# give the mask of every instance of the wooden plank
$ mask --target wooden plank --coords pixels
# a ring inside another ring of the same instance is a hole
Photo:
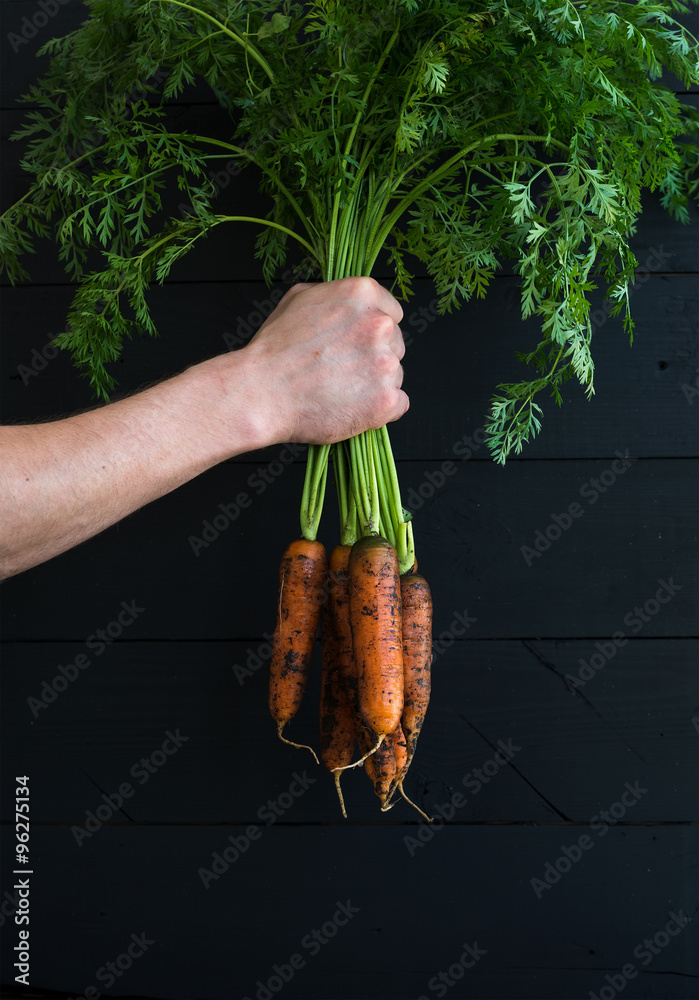
[[[623,472],[622,460],[519,462],[504,470],[487,462],[462,461],[439,489],[440,464],[399,463],[404,500],[414,506],[418,558],[434,592],[436,633],[448,628],[455,613],[468,609],[475,618],[469,638],[591,638],[612,636],[637,605],[656,608],[643,627],[643,637],[696,635],[696,467],[693,461],[638,460]],[[278,559],[287,542],[296,535],[304,468],[279,461],[264,468],[242,463],[223,464],[77,548],[1,584],[4,639],[82,639],[115,618],[123,601],[134,601],[146,609],[130,627],[128,639],[238,639],[259,637],[273,625]],[[319,537],[330,547],[340,537],[331,493]],[[681,589],[666,605],[654,605],[660,580],[673,581]],[[420,490],[433,496],[419,508]],[[249,505],[239,508],[236,500],[243,493]],[[260,468],[271,482],[262,482]]]
[[[632,348],[618,319],[610,319],[599,303],[592,313],[598,325],[592,348],[596,366],[596,393],[589,402],[582,387],[574,380],[563,386],[564,404],[560,409],[546,395],[540,400],[545,413],[542,433],[525,447],[522,458],[614,457],[616,450],[628,448],[632,456],[696,456],[699,446],[696,412],[699,403],[697,337],[699,325],[699,291],[695,277],[654,274],[637,286],[632,301],[637,326]],[[404,384],[412,402],[408,414],[390,429],[398,458],[458,460],[470,451],[473,459],[487,458],[483,429],[497,383],[531,378],[534,373],[516,361],[515,352],[534,348],[539,334],[537,323],[521,321],[516,279],[502,278],[488,299],[472,302],[451,316],[438,317],[430,282],[421,282],[401,325],[407,345]],[[119,382],[118,391],[129,392],[204,359],[246,343],[278,300],[261,282],[212,284],[195,283],[154,289],[149,297],[160,338],[139,338],[127,344],[121,360],[110,367]],[[88,383],[75,372],[65,354],[48,346],[51,337],[63,329],[72,294],[69,288],[20,288],[4,291],[0,300],[3,335],[1,416],[7,423],[49,418],[95,405]]]
[[[91,843],[91,812],[110,825],[137,823],[318,823],[344,826],[330,776],[304,752],[279,743],[266,706],[269,645],[265,642],[142,643],[126,640],[100,650],[98,642],[5,644],[3,668],[4,773],[30,773],[34,788],[33,821],[74,824],[76,842]],[[628,784],[644,789],[628,809],[617,806],[610,823],[689,821],[697,819],[697,719],[696,642],[692,640],[646,640],[630,637],[617,647],[609,640],[556,642],[482,641],[456,638],[457,621],[449,635],[436,640],[432,702],[408,784],[408,793],[426,812],[439,817],[461,796],[450,820],[458,824],[518,822],[552,824],[584,823],[621,800]],[[344,775],[344,792],[351,824],[413,824],[420,817],[404,802],[384,816],[362,769]],[[318,655],[302,709],[291,727],[290,738],[317,747]],[[3,815],[12,813],[12,788],[5,782]]]
[[[210,870],[213,855],[233,847],[228,838],[245,836],[240,827],[137,827],[103,831],[93,844],[77,850],[65,828],[36,826],[31,835],[37,869],[32,882],[32,983],[80,996],[87,986],[106,987],[104,965],[124,953],[133,936],[146,935],[145,952],[116,980],[115,991],[132,997],[166,997],[170,1000],[252,998],[275,974],[274,966],[291,966],[275,994],[291,1000],[432,998],[445,995],[434,978],[459,962],[467,944],[478,957],[471,969],[455,970],[448,997],[547,999],[596,995],[627,965],[637,974],[624,985],[624,999],[696,996],[696,943],[692,923],[679,927],[695,913],[696,831],[668,826],[609,831],[538,898],[530,882],[555,864],[586,830],[512,827],[444,828],[410,858],[401,827],[355,829],[300,828],[267,830],[204,889],[200,869]],[[8,969],[15,933],[4,934],[1,953]],[[304,960],[295,971],[289,960],[297,953]],[[656,955],[646,954],[645,939],[653,943]],[[10,865],[5,844],[4,871]]]

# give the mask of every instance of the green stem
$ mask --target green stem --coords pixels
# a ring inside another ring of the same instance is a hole
[[[371,534],[372,514],[370,504],[369,488],[364,458],[363,435],[359,435],[349,439],[350,461],[352,476],[352,486],[354,494],[360,535]]]
[[[273,85],[277,82],[271,68],[267,62],[257,49],[252,45],[240,34],[234,31],[211,15],[192,5],[187,3],[182,0],[160,0],[160,2],[167,2],[188,10],[205,18],[216,26],[238,44],[242,46],[258,63],[264,71]]]
[[[241,155],[262,169],[274,182],[285,197],[300,219],[308,235],[312,237],[313,226],[308,218],[301,208],[298,202],[281,180],[276,172],[270,168],[265,166],[251,153],[244,148],[219,140],[203,136],[196,135],[192,137],[195,141],[207,143],[229,150],[237,155]]]
[[[382,493],[386,499],[386,517],[390,520],[395,538],[394,546],[397,552],[401,574],[409,571],[414,563],[414,550],[411,517],[404,512],[401,501],[400,488],[387,427],[385,426],[376,432],[383,480]]]
[[[310,445],[309,449],[302,501],[301,518],[301,531],[304,538],[311,541],[316,539],[325,496],[330,445]]]
[[[297,233],[280,224],[270,220],[255,217],[239,216],[215,216],[216,222],[248,222],[255,223],[277,229],[283,232],[287,235],[295,239],[304,246],[315,259],[318,260],[316,252],[313,246],[301,236]]]
[[[365,111],[369,96],[385,62],[398,36],[400,25],[398,24],[382,53],[366,86],[349,135],[345,145],[344,154],[345,159],[350,155],[360,122]],[[335,275],[335,244],[338,222],[342,188],[342,178],[336,180],[333,202],[328,253],[328,276],[330,281]]]
[[[462,159],[475,149],[482,145],[502,141],[522,139],[545,142],[552,141],[550,136],[525,135],[519,135],[507,133],[496,133],[481,138],[460,150],[416,185],[409,193],[402,197],[379,230],[369,253],[369,263],[373,265],[390,233],[405,211],[429,188],[443,178],[460,163]]]
[[[28,198],[42,188],[42,184],[38,182],[31,185],[25,194],[0,214],[0,221],[17,208]],[[106,144],[102,144],[87,151],[68,163],[60,167],[52,168],[57,174],[78,164],[88,157],[105,148]]]
[[[368,435],[371,451],[371,456],[376,472],[377,487],[380,515],[381,534],[397,549],[397,534],[395,528],[395,522],[393,514],[393,497],[389,495],[389,491],[387,487],[382,450],[379,445],[376,431],[369,431]]]
[[[361,534],[357,512],[356,499],[354,493],[350,492],[348,515],[347,521],[343,529],[342,540],[343,544],[353,545]]]
[[[370,534],[378,533],[378,524],[380,513],[379,488],[376,464],[374,457],[374,431],[369,431],[362,435],[362,445],[364,450],[365,466],[367,471],[370,502]]]
[[[333,464],[335,472],[335,479],[338,501],[339,515],[343,533],[348,519],[349,505],[346,458],[344,452],[344,447],[342,442],[337,442],[332,449]]]
[[[341,525],[341,544],[352,546],[357,539],[358,533],[356,500],[351,484],[347,452],[347,446],[345,442],[338,442],[333,449],[333,459],[335,468],[339,510]]]

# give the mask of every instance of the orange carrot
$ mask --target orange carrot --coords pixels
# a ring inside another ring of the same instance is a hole
[[[349,560],[352,546],[346,545],[337,545],[331,552],[328,563],[328,601],[333,623],[338,660],[342,681],[353,708],[357,708],[357,672],[354,658],[349,599]]]
[[[330,605],[326,603],[322,620],[322,654],[320,712],[320,755],[322,762],[327,769],[334,772],[335,784],[343,815],[347,818],[340,782],[341,771],[335,769],[343,768],[351,762],[356,741],[355,722],[350,701],[342,680],[340,658],[340,646]]]
[[[400,723],[391,737],[393,745],[396,764],[396,779],[401,775],[405,767],[407,760],[407,741]]]
[[[281,731],[298,711],[307,682],[312,652],[320,620],[327,566],[325,549],[322,543],[301,538],[291,542],[285,551],[280,564],[276,624],[273,638],[270,668],[269,707],[281,740],[294,746],[307,748],[316,756],[312,749],[285,739]]]
[[[377,748],[383,739],[394,732],[400,722],[403,705],[402,607],[397,552],[387,540],[379,536],[367,536],[354,543],[349,562],[350,604],[353,645],[357,671],[359,709],[364,724],[375,736]]]
[[[374,787],[374,791],[381,801],[383,810],[387,802],[391,787],[396,775],[396,750],[394,744],[396,734],[387,734],[378,748],[371,752],[374,741],[370,733],[365,728],[360,737],[360,743],[365,751],[369,751],[364,762],[366,772]]]
[[[432,638],[432,599],[428,583],[422,576],[411,574],[402,577],[400,582],[402,599],[404,691],[404,703],[401,721],[407,744],[407,757],[403,768],[399,775],[400,781],[404,778],[415,753],[416,745],[425,717],[429,703],[431,688]]]

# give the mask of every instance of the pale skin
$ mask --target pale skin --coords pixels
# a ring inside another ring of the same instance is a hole
[[[45,423],[0,427],[0,578],[8,578],[54,557],[101,532],[134,511],[168,493],[226,459],[278,443],[329,444],[399,419],[409,407],[408,397],[402,389],[404,344],[399,325],[404,314],[398,301],[372,278],[346,278],[316,285],[300,284],[291,288],[245,348],[204,361],[167,380],[127,398],[70,417]]]

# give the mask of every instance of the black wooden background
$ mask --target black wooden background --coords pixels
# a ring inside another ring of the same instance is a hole
[[[1,958],[4,996],[129,996],[167,1000],[473,998],[697,997],[696,806],[699,718],[696,678],[696,467],[699,402],[697,227],[674,224],[650,196],[634,243],[641,266],[631,299],[637,324],[634,347],[596,301],[596,394],[591,402],[572,384],[562,410],[547,404],[543,435],[503,469],[489,461],[480,432],[493,385],[519,375],[513,352],[533,341],[537,328],[521,324],[515,278],[499,275],[488,297],[447,318],[434,318],[430,283],[420,279],[405,316],[407,416],[391,428],[405,500],[414,509],[418,559],[436,598],[434,696],[409,784],[410,795],[439,819],[430,829],[403,803],[384,816],[363,773],[344,777],[348,822],[339,813],[331,778],[306,755],[278,743],[266,707],[266,637],[273,626],[277,564],[282,549],[297,532],[304,457],[285,465],[281,446],[225,463],[73,551],[2,583],[3,703]],[[270,298],[252,255],[253,231],[218,232],[151,295],[162,339],[132,342],[117,367],[121,390],[129,390],[226,349],[257,326]],[[49,244],[31,261],[32,283],[2,290],[2,420],[21,423],[72,412],[92,404],[87,388],[66,359],[43,349],[63,323],[71,292]],[[84,15],[76,0],[47,0],[45,25],[34,0],[2,0],[2,206],[24,192],[17,145],[7,141],[24,114],[16,102],[42,66],[34,57],[39,44],[74,27]],[[31,785],[30,990],[15,985],[14,776],[27,774]],[[242,490],[255,501],[195,555],[190,540]],[[293,730],[296,739],[316,743],[317,676]],[[216,115],[214,106],[193,96],[170,109],[181,128]],[[583,512],[540,554],[526,557],[529,548],[576,502]],[[255,204],[254,177],[242,174],[221,193],[221,204]],[[338,540],[331,493],[320,535],[329,547]],[[38,710],[35,702],[56,678],[58,694]]]

